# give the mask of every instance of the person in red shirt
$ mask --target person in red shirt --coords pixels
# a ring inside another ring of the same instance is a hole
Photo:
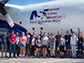
[[[10,46],[9,44],[10,50],[9,51],[9,55],[11,58],[11,52],[13,46],[13,57],[15,57],[15,53],[16,45],[16,40],[17,36],[13,33],[16,31],[12,30],[12,34],[10,35],[9,36]]]
[[[55,35],[56,41],[55,52],[57,51],[59,40],[60,42],[61,34],[60,36],[60,31],[58,31],[56,37]]]
[[[22,32],[22,36],[20,38],[20,45],[21,57],[22,59],[22,57],[25,58],[25,50],[27,39],[27,37],[26,37],[24,32]]]

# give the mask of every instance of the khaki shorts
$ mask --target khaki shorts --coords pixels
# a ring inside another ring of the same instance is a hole
[[[7,50],[7,45],[1,44],[1,49],[3,50]]]

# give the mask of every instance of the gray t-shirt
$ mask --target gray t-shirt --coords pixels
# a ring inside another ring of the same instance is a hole
[[[43,40],[42,45],[47,45],[48,43],[47,44],[48,37],[43,37],[42,40]]]
[[[59,47],[60,45],[64,46],[65,44],[65,39],[64,38],[60,38]]]

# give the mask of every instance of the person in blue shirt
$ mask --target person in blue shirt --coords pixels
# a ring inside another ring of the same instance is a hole
[[[8,58],[7,53],[7,46],[8,36],[6,35],[7,33],[8,32],[4,31],[2,36],[1,37],[1,43],[2,41],[1,47],[2,51],[1,52],[1,58],[3,58],[3,52],[5,49],[5,57]]]
[[[52,36],[49,38],[50,44],[50,49],[51,59],[52,57],[55,58],[55,38],[52,33],[50,35]]]

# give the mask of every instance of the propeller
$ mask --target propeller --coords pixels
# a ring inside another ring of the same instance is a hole
[[[13,21],[9,14],[7,12],[4,7],[5,7],[5,4],[10,0],[3,0],[1,1],[0,2],[0,13],[2,13],[2,15],[3,15],[10,26],[11,27],[15,26],[14,25]]]

